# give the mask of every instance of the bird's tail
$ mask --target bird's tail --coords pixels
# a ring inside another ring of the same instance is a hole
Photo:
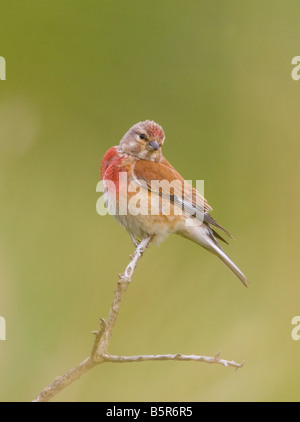
[[[248,286],[248,281],[244,274],[242,272],[229,257],[222,249],[218,249],[215,254],[228,266],[231,270],[240,280],[247,288]]]
[[[195,242],[216,255],[223,261],[240,280],[247,288],[248,286],[247,279],[240,269],[239,269],[229,257],[223,250],[214,235],[214,231],[206,224],[204,223],[199,226],[194,226],[188,227],[182,232],[180,234],[185,237]]]

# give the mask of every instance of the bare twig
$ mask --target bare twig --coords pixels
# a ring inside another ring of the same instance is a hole
[[[137,264],[151,240],[151,238],[144,238],[138,245],[130,261],[123,274],[119,274],[119,278],[117,287],[114,293],[114,297],[107,320],[101,319],[101,326],[98,332],[94,332],[95,340],[92,351],[89,357],[64,375],[57,378],[36,397],[35,402],[43,402],[48,401],[63,389],[79,378],[83,374],[95,366],[106,361],[103,355],[107,352],[108,345],[111,337],[114,325],[118,315],[123,297],[131,280],[132,276]]]
[[[131,362],[154,361],[164,361],[168,360],[177,361],[189,361],[211,363],[216,363],[228,367],[233,367],[237,369],[242,367],[244,364],[244,362],[240,364],[233,361],[223,360],[225,359],[220,359],[219,354],[217,354],[213,357],[196,355],[173,354],[151,355],[124,356],[118,356],[106,354],[102,357],[108,362],[115,362],[122,363]]]
[[[55,379],[51,384],[41,391],[33,401],[36,402],[44,402],[48,401],[59,393],[63,389],[72,383],[85,373],[97,365],[108,362],[119,363],[149,361],[175,360],[182,361],[189,361],[211,363],[216,363],[225,366],[230,366],[237,369],[243,366],[243,363],[239,364],[233,361],[228,361],[220,358],[219,352],[213,357],[194,355],[172,354],[150,355],[128,356],[120,356],[112,355],[107,352],[108,347],[113,331],[114,326],[119,312],[123,297],[132,278],[133,274],[138,262],[142,256],[151,240],[151,237],[143,239],[138,245],[130,261],[123,274],[119,274],[119,278],[108,317],[105,321],[102,317],[99,331],[93,332],[95,335],[95,341],[90,356],[78,365],[62,376]]]

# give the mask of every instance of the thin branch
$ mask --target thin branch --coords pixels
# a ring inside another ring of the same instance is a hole
[[[116,289],[114,293],[114,297],[107,320],[101,319],[101,326],[99,331],[95,332],[95,340],[90,357],[86,359],[63,376],[57,378],[35,398],[34,402],[43,402],[48,401],[63,389],[79,378],[83,374],[85,373],[96,365],[104,362],[106,360],[102,357],[107,351],[108,345],[111,338],[113,329],[118,315],[123,297],[131,280],[136,267],[152,238],[150,237],[144,239],[138,244],[134,253],[130,261],[123,274],[119,274],[119,278]]]
[[[113,330],[120,308],[123,297],[127,289],[132,277],[138,262],[142,256],[151,240],[151,237],[142,240],[138,245],[130,261],[123,274],[119,274],[119,280],[114,295],[114,299],[110,309],[109,315],[105,323],[105,327],[103,333],[97,346],[95,356],[95,360],[102,360],[102,355],[107,351],[108,345],[112,335]]]
[[[164,361],[168,360],[177,361],[186,361],[203,362],[212,364],[215,363],[228,367],[240,368],[244,365],[244,361],[240,364],[233,361],[224,360],[220,358],[220,354],[218,352],[214,357],[195,355],[173,354],[149,355],[125,356],[119,356],[107,354],[103,355],[103,358],[108,362],[115,362],[120,363],[133,362],[156,361]]]
[[[194,355],[172,354],[150,355],[128,356],[118,356],[109,354],[107,351],[113,331],[114,326],[119,313],[121,304],[125,293],[131,280],[136,267],[152,238],[150,237],[144,239],[138,244],[134,253],[131,257],[130,261],[123,274],[119,274],[119,278],[108,317],[105,321],[102,317],[99,331],[93,332],[95,339],[93,347],[89,357],[88,357],[78,365],[62,376],[55,379],[51,384],[41,391],[33,401],[36,402],[46,402],[55,396],[62,390],[78,379],[82,375],[97,365],[108,362],[119,363],[169,360],[203,362],[212,364],[213,363],[233,367],[237,369],[243,366],[243,363],[239,364],[233,361],[228,361],[220,358],[219,352],[214,357]]]
[[[43,389],[33,401],[34,402],[47,402],[56,395],[62,390],[69,385],[81,377],[85,373],[92,368],[98,363],[92,361],[90,357],[89,357],[72,369],[64,375],[56,378],[50,385]]]

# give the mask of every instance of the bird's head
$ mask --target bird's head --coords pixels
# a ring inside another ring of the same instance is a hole
[[[123,137],[120,142],[120,147],[125,154],[131,155],[139,159],[154,161],[160,161],[162,156],[161,149],[164,142],[165,136],[162,127],[153,121],[145,120],[147,121],[140,122],[131,127],[127,133]]]

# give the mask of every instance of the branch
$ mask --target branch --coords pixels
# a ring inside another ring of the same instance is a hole
[[[36,402],[47,402],[61,391],[79,378],[85,373],[97,365],[108,362],[119,363],[167,360],[190,361],[212,363],[216,363],[225,366],[230,366],[237,369],[243,366],[243,363],[239,364],[233,361],[228,361],[220,358],[219,352],[213,357],[194,355],[173,354],[151,355],[127,356],[118,356],[109,354],[107,351],[114,327],[124,295],[132,278],[135,269],[152,238],[150,237],[144,239],[138,244],[134,253],[131,257],[130,261],[123,274],[119,274],[119,278],[108,317],[105,321],[102,317],[99,331],[93,332],[95,335],[95,341],[90,356],[88,357],[78,365],[62,376],[55,379],[51,384],[41,391],[33,401]]]
[[[115,362],[122,363],[131,362],[154,361],[164,361],[168,360],[183,361],[189,361],[211,363],[209,364],[216,363],[228,367],[240,368],[244,365],[244,361],[240,364],[233,361],[223,360],[225,359],[220,359],[220,353],[217,353],[214,357],[195,355],[173,354],[151,355],[124,356],[118,356],[107,354],[103,355],[104,359],[108,362]]]
[[[124,295],[130,282],[138,262],[142,256],[151,240],[151,237],[143,239],[138,245],[130,261],[123,274],[119,274],[119,278],[117,287],[114,293],[114,297],[107,320],[101,319],[101,326],[99,331],[95,332],[95,340],[91,355],[78,365],[62,376],[57,378],[35,398],[34,402],[47,402],[63,389],[79,378],[79,377],[98,364],[105,362],[104,355],[107,351],[108,346],[112,333],[120,308],[121,303]]]

